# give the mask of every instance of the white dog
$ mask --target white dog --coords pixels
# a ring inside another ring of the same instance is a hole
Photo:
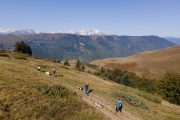
[[[41,69],[40,65],[39,67],[38,65],[37,70],[40,71]]]
[[[46,71],[48,72],[45,72],[46,75],[50,75],[50,72]]]
[[[95,102],[95,107],[99,109],[102,109],[103,108],[103,104],[102,106],[99,102]]]

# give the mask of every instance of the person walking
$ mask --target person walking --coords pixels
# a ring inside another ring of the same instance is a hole
[[[116,104],[116,112],[120,111],[121,113],[122,111],[122,103],[121,98],[119,98]]]
[[[89,85],[86,81],[84,88],[84,92],[86,96],[88,96],[89,90],[88,91]]]
[[[56,71],[53,67],[52,71],[54,76],[55,76],[56,72]]]

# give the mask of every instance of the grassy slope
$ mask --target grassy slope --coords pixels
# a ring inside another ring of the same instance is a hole
[[[52,78],[43,75],[35,70],[36,64],[39,60],[38,61],[30,59],[26,60],[20,60],[5,58],[0,57],[0,119],[8,120],[6,119],[29,120],[35,119],[42,120],[56,119],[79,120],[102,120],[106,119],[97,111],[93,108],[88,106],[87,104],[83,102],[81,98],[77,95],[66,96],[61,98],[60,96],[54,95],[43,94],[42,92],[37,89],[41,86],[48,85],[48,86],[61,84],[61,82],[52,82]],[[42,61],[40,62],[47,63]]]
[[[174,119],[172,120],[180,119],[180,108],[176,106],[175,107],[168,103],[163,101],[163,102],[159,104],[148,100],[146,98],[148,94],[141,92],[137,90],[108,81],[103,80],[93,75],[87,73],[81,72],[71,69],[65,69],[59,64],[44,60],[31,59],[25,60],[20,60],[5,58],[0,57],[0,72],[4,74],[0,74],[1,85],[0,98],[1,103],[9,105],[10,112],[11,113],[7,112],[11,117],[16,116],[20,118],[27,117],[29,116],[34,118],[36,117],[45,118],[51,116],[51,112],[58,110],[61,104],[62,104],[69,109],[69,107],[65,105],[71,103],[72,101],[65,98],[61,100],[61,99],[55,97],[43,95],[36,90],[36,86],[43,84],[61,84],[66,86],[67,84],[73,88],[77,88],[77,86],[83,86],[86,80],[90,84],[90,88],[94,90],[91,94],[98,96],[99,99],[103,99],[107,104],[109,106],[114,109],[115,104],[116,100],[115,96],[123,94],[127,96],[133,96],[139,101],[141,101],[148,106],[148,109],[142,109],[141,106],[136,107],[123,100],[123,104],[125,112],[121,114],[125,114],[127,112],[140,118],[140,119],[153,120],[162,119],[167,120]],[[58,115],[64,118],[71,119],[77,118],[78,119],[83,119],[85,116],[90,119],[100,119],[101,115],[94,111],[94,109],[88,107],[82,102],[78,96],[74,96],[71,100],[75,101],[76,106],[79,106],[78,112],[70,111],[71,115],[67,114],[68,111],[62,113],[58,113]],[[37,65],[42,65],[47,66],[43,69],[47,70],[51,70],[52,67],[56,68],[58,77],[57,78],[44,76],[44,73],[38,73],[35,69]],[[5,115],[4,113],[2,114],[2,109],[0,115]],[[48,108],[44,108],[45,105]],[[85,113],[85,115],[82,114]]]
[[[180,46],[176,46],[176,47],[161,49],[162,50],[157,50],[145,52],[140,53],[132,56],[121,58],[113,58],[105,59],[94,61],[91,63],[108,67],[116,67],[133,72],[137,73],[138,74],[147,76],[148,75],[152,75],[156,76],[159,74],[165,73],[167,71],[171,71],[175,72],[180,73],[180,51]]]

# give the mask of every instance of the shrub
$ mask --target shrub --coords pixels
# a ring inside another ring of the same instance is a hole
[[[50,95],[63,97],[67,96],[75,94],[74,95],[76,94],[71,92],[68,90],[68,89],[60,85],[54,85],[52,86],[45,85],[38,87],[39,92],[40,90],[43,94],[47,94]]]
[[[138,99],[137,97],[133,96],[126,96],[125,98],[128,103],[133,105],[134,106],[140,107],[144,109],[148,109],[148,107],[143,101]]]
[[[61,65],[61,61],[57,59],[53,59],[52,62],[56,63],[60,63]]]
[[[125,73],[122,77],[120,81],[120,83],[125,85],[128,86],[132,86],[132,79],[131,81],[130,77],[128,73]]]
[[[21,42],[16,42],[15,47],[15,51],[18,52],[30,55],[32,55],[32,51],[30,46],[23,41],[19,41]]]
[[[89,67],[97,70],[99,67],[97,65],[86,63],[86,67],[87,65]]]
[[[65,67],[66,66],[70,66],[69,61],[66,59],[64,62]]]
[[[135,96],[133,96],[123,92],[118,92],[120,93],[115,93],[114,92],[113,97],[118,97],[116,96],[123,98],[124,99],[130,104],[136,107],[139,107],[143,109],[148,109],[148,106],[139,98]]]
[[[159,87],[160,88],[159,95],[160,93],[163,97],[165,99],[172,103],[174,103],[180,105],[180,74],[175,73],[171,73],[167,72],[164,76],[160,82]]]

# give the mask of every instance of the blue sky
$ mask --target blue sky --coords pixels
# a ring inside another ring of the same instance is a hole
[[[156,35],[163,36],[180,37],[180,0],[0,0],[0,28],[21,29],[31,28],[37,31],[45,32],[54,31],[77,31],[83,29],[87,29],[96,28],[101,30],[109,34],[126,35]]]

